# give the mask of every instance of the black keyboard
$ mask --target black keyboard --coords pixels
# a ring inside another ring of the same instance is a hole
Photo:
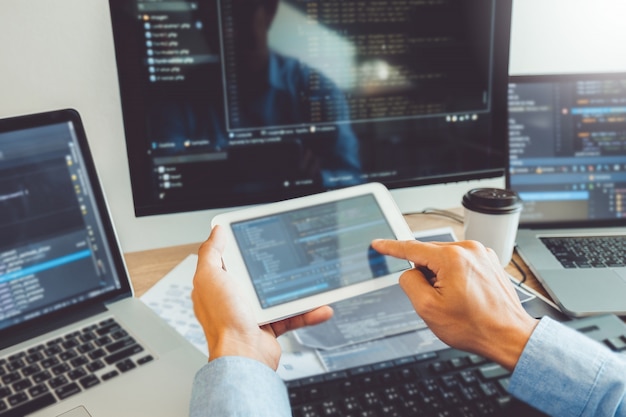
[[[563,237],[541,238],[542,242],[552,253],[565,268],[592,268],[621,267],[626,266],[625,254],[626,252],[626,236],[586,236],[582,237]]]
[[[473,416],[543,416],[544,414],[513,398],[506,392],[511,374],[502,367],[479,356],[454,349],[427,353],[287,382],[293,417],[340,416],[433,416],[440,417]],[[578,330],[605,344],[615,351],[626,354],[626,325],[616,316],[609,315],[575,320],[567,323]]]
[[[6,357],[0,357],[0,417],[23,416],[55,403],[99,384],[151,361],[153,357],[112,318],[21,351]]]

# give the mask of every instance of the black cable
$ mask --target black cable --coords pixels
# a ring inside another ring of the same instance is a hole
[[[527,274],[523,271],[519,264],[512,258],[511,261],[513,264],[517,269],[522,277],[523,278],[519,281],[518,286],[521,287],[524,282],[525,282],[527,278]],[[517,254],[517,250],[515,247],[515,251]]]

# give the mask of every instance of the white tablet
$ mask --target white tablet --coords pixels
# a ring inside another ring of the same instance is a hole
[[[229,237],[223,256],[224,265],[232,277],[240,280],[240,286],[253,307],[258,324],[265,324],[308,311],[314,308],[396,284],[401,273],[413,266],[409,262],[381,255],[370,247],[372,240],[378,238],[413,240],[412,233],[386,187],[377,182],[220,214],[214,217],[212,225],[223,225]]]

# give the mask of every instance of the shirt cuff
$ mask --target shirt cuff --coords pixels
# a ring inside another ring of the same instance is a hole
[[[586,336],[545,316],[538,324],[527,344],[510,379],[509,392],[519,399],[551,415],[579,416],[584,415],[606,401],[606,392],[599,398],[598,393],[598,380],[600,376],[608,376],[606,364],[616,360],[609,349]]]
[[[262,417],[269,416],[292,416],[286,388],[281,378],[271,369],[265,365],[255,360],[242,357],[231,356],[216,359],[203,366],[198,372],[194,380],[190,409],[191,417],[248,416]]]

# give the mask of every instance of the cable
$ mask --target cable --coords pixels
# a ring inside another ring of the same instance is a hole
[[[425,208],[424,210],[417,212],[408,213],[404,213],[404,215],[424,214],[427,215],[435,215],[449,218],[459,223],[463,224],[463,216],[457,214],[451,211],[433,208]]]
[[[527,278],[527,274],[523,271],[519,264],[512,258],[511,261],[518,271],[522,277],[522,279],[518,282],[518,286],[521,287],[524,282],[525,282]],[[514,247],[515,253],[517,253],[517,249],[515,248]]]

